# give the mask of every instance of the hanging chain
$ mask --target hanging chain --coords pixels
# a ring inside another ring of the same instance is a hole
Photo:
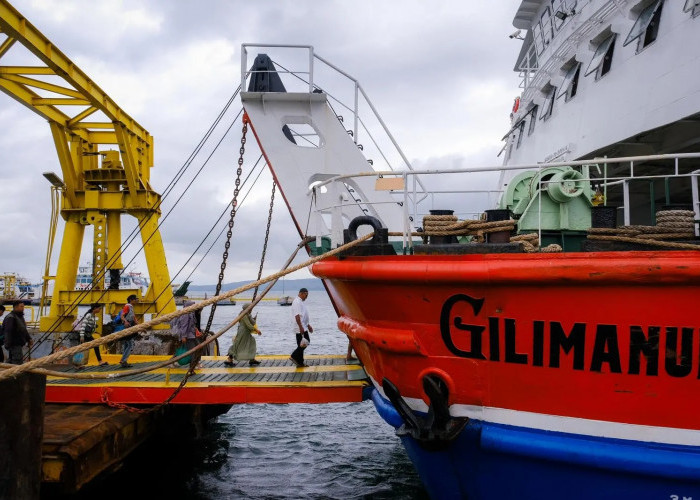
[[[215,295],[219,295],[222,285],[227,262],[234,223],[237,207],[237,200],[239,192],[245,151],[246,135],[248,127],[248,116],[244,113],[243,118],[243,122],[241,142],[241,146],[239,150],[239,154],[238,165],[233,198],[231,206],[230,217],[228,224],[227,238],[225,244]],[[210,331],[217,304],[216,302],[212,304],[204,334],[207,335]]]
[[[269,237],[271,223],[273,212],[273,208],[276,188],[276,184],[273,178],[273,184],[270,203],[266,230],[265,237],[257,280],[260,281],[262,275],[263,269]],[[253,297],[253,301],[255,300],[258,292],[258,287],[256,286],[254,290]]]

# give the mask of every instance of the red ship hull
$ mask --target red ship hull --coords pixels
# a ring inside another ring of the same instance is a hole
[[[698,445],[700,398],[696,397],[700,374],[700,326],[697,313],[700,296],[700,255],[695,252],[616,252],[612,253],[352,257],[322,261],[314,266],[313,274],[324,279],[340,314],[338,325],[351,339],[354,347],[377,386],[385,378],[394,383],[415,410],[426,410],[428,401],[421,382],[427,373],[438,376],[448,385],[452,415],[474,417],[486,408],[560,417],[553,430],[627,438],[624,427],[598,429],[590,432],[580,428],[583,421],[634,424],[634,439],[644,439],[637,426],[663,427],[668,430],[660,441]],[[547,421],[533,426],[548,427]],[[646,428],[655,436],[659,430]]]

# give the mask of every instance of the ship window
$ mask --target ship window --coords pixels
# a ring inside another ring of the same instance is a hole
[[[573,66],[569,69],[566,75],[560,91],[558,97],[565,96],[565,101],[568,101],[576,95],[580,73],[581,63],[575,62]]]
[[[684,7],[684,12],[692,11],[692,17],[697,17],[700,13],[700,0],[686,0],[686,3]]]
[[[528,132],[528,136],[532,134],[535,130],[538,113],[538,107],[536,104],[531,111],[530,114],[530,122]]]
[[[623,46],[626,46],[635,40],[643,36],[643,44],[640,48],[646,47],[650,43],[654,41],[658,32],[658,26],[661,10],[662,0],[656,0],[641,11],[635,23],[624,42]]]
[[[545,47],[548,45],[553,37],[553,32],[551,20],[551,11],[548,5],[545,10],[541,16],[541,20],[542,34]]]
[[[518,136],[517,142],[516,145],[516,149],[520,147],[524,135],[525,121],[523,118],[518,125],[516,125]]]
[[[538,23],[533,26],[533,37],[535,44],[538,57],[543,52],[544,48],[541,29],[539,23]]]
[[[616,38],[616,34],[612,34],[598,45],[597,49],[588,67],[584,76],[588,76],[590,74],[599,70],[596,76],[598,78],[606,74],[609,70],[611,65],[614,48],[614,43]]]
[[[540,115],[540,119],[546,120],[552,115],[557,88],[555,87],[551,87],[546,97],[541,114]]]
[[[567,9],[564,1],[560,0],[552,0],[552,11],[554,14],[552,18],[552,22],[553,28],[555,33],[559,31],[562,27],[568,15],[561,16],[563,13],[567,13]]]

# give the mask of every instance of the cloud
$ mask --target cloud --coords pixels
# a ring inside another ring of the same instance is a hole
[[[499,163],[500,139],[509,127],[508,114],[519,83],[511,69],[520,45],[507,38],[518,1],[488,3],[449,1],[436,4],[419,1],[354,2],[301,0],[273,2],[212,1],[207,3],[122,0],[87,2],[76,0],[15,0],[14,5],[155,138],[155,166],[151,172],[151,184],[162,194],[240,82],[240,44],[250,42],[312,44],[317,52],[359,80],[415,168],[437,168]],[[38,282],[43,264],[49,213],[49,184],[39,175],[45,171],[61,172],[47,123],[2,93],[0,97],[0,180],[3,190],[0,207],[5,223],[0,235],[0,270],[19,272]],[[192,179],[241,107],[237,100],[174,191],[163,200],[163,213],[173,210],[161,226],[171,276],[180,269],[232,197],[240,142],[240,122],[235,124],[196,180]],[[237,215],[225,281],[252,279],[257,273],[269,202],[271,178],[267,172],[262,175]],[[278,269],[300,239],[278,194],[265,272]],[[212,283],[217,279],[223,248],[222,238],[191,278],[198,284]],[[251,134],[247,147],[244,178],[260,154]],[[359,131],[368,156],[380,165],[381,156],[364,130]],[[15,47],[0,64],[16,64],[27,53]],[[376,140],[392,161],[399,159],[386,139]],[[203,254],[203,249],[186,266],[178,280],[192,270]],[[347,83],[337,91],[338,97],[352,97],[352,86]],[[318,68],[317,77],[336,83],[329,70]],[[145,272],[143,257],[136,257],[134,267]],[[174,203],[188,183],[193,183],[176,207]],[[60,243],[59,233],[52,263],[55,270]],[[376,120],[366,120],[374,134],[379,128]],[[134,253],[140,246],[139,237],[126,253]],[[122,234],[126,236],[135,223],[127,221]],[[91,258],[86,240],[82,261]],[[215,229],[215,235],[227,223],[223,220]]]

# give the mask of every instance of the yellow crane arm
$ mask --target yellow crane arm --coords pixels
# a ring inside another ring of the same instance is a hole
[[[108,273],[115,279],[121,269],[121,215],[126,214],[137,218],[141,233],[151,284],[141,307],[157,314],[169,312],[175,308],[169,284],[169,274],[157,222],[160,215],[160,196],[150,187],[150,169],[153,165],[153,137],[121,108],[76,65],[6,0],[0,0],[0,90],[36,113],[49,122],[63,176],[61,214],[66,222],[56,278],[50,316],[42,319],[42,328],[56,320],[65,328],[70,326],[74,303],[95,300],[98,296],[107,298],[101,302],[112,303],[124,302],[126,290],[99,290],[105,286],[104,276]],[[93,273],[98,280],[96,293],[79,295],[74,288],[84,231],[87,225],[94,226],[93,249]],[[18,41],[29,51],[29,60],[25,65],[1,65]],[[115,145],[117,150],[101,151],[105,145]]]

